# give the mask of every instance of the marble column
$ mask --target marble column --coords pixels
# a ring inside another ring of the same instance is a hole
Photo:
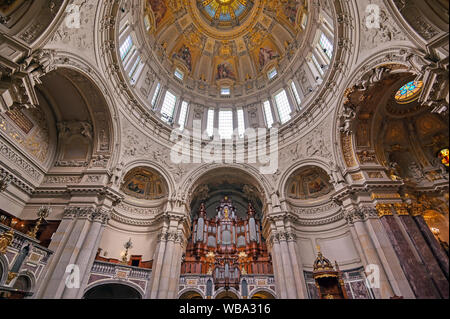
[[[372,289],[376,298],[389,299],[395,295],[413,299],[414,295],[402,270],[401,266],[392,246],[378,218],[377,211],[373,208],[365,207],[350,209],[346,214],[346,218],[352,231],[356,237],[357,246],[362,253],[362,260],[365,267],[369,265],[375,265],[379,267],[379,276],[380,281],[379,288]]]
[[[414,244],[415,247],[420,256],[428,274],[431,278],[439,293],[441,298],[448,299],[449,297],[449,284],[436,259],[417,225],[414,220],[412,216],[410,216],[407,210],[403,210],[404,213],[400,213],[398,209],[397,212],[399,214],[399,218],[409,235]]]
[[[448,256],[434,235],[431,231],[430,228],[424,219],[422,215],[423,209],[422,205],[418,204],[411,204],[410,211],[411,215],[424,238],[436,259],[442,271],[447,279],[448,281],[449,275],[449,258]]]
[[[380,219],[388,236],[397,255],[403,270],[413,290],[416,297],[422,299],[430,299],[439,298],[439,295],[431,280],[423,263],[417,259],[402,231],[398,222],[392,213],[392,204],[378,204],[377,208],[381,214]]]

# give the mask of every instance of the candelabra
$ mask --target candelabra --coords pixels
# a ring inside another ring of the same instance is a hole
[[[28,231],[27,235],[30,237],[35,238],[39,228],[45,219],[46,218],[48,217],[52,210],[51,209],[49,206],[41,206],[37,213],[38,219],[35,226],[34,226],[32,230]]]
[[[129,240],[129,241],[124,244],[124,248],[126,249],[122,257],[122,264],[128,264],[128,254],[129,248],[130,250],[133,246],[131,241],[131,237]]]

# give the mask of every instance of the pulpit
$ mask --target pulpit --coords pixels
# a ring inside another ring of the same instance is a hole
[[[318,256],[314,263],[314,267],[313,274],[320,299],[348,299],[343,280],[341,271],[339,269],[337,262],[335,262],[335,267],[333,267],[332,263],[326,258],[323,255],[319,250]]]

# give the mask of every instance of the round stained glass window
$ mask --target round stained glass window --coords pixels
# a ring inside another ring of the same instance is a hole
[[[423,82],[421,81],[411,81],[400,88],[398,92],[397,92],[395,96],[395,100],[400,104],[405,104],[410,103],[418,99],[419,96],[423,87]]]

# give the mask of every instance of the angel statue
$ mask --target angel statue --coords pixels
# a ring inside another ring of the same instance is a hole
[[[340,132],[345,134],[348,135],[352,134],[351,128],[352,126],[352,122],[356,117],[356,108],[353,104],[349,103],[344,104],[344,109],[340,118],[341,121]]]

